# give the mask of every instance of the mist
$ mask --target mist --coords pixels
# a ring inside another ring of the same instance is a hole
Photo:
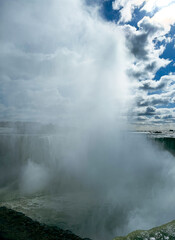
[[[171,154],[158,148],[144,135],[135,134],[128,131],[127,113],[131,106],[131,96],[130,83],[126,71],[130,63],[122,29],[115,24],[105,22],[99,15],[97,6],[88,6],[82,1],[78,0],[70,1],[66,0],[52,1],[42,0],[26,2],[17,0],[12,2],[2,1],[3,11],[1,15],[1,23],[3,36],[1,40],[1,94],[2,102],[0,106],[2,121],[9,122],[6,131],[1,133],[0,142],[1,150],[0,189],[1,203],[25,212],[30,216],[43,222],[57,225],[73,231],[81,236],[107,240],[139,228],[149,228],[163,223],[173,219],[174,199],[175,195],[174,186],[175,161]]]
[[[23,211],[30,216],[43,222],[51,224],[55,224],[64,228],[69,229],[82,236],[90,237],[93,239],[111,239],[119,235],[125,234],[132,230],[149,228],[169,221],[173,219],[174,198],[175,194],[174,189],[174,157],[169,153],[163,150],[159,149],[157,145],[152,145],[151,141],[145,136],[118,130],[109,127],[105,130],[100,127],[88,134],[81,134],[74,131],[72,133],[64,134],[61,133],[42,135],[23,134],[5,135],[1,142],[10,148],[11,157],[6,151],[0,154],[5,157],[1,159],[1,201],[9,206]],[[9,138],[11,141],[11,146],[9,143]]]

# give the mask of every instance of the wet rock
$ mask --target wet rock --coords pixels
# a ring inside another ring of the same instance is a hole
[[[124,237],[118,237],[113,240],[175,240],[175,221],[173,221],[171,222],[166,224],[149,230],[138,230],[131,233]]]
[[[0,207],[0,239],[3,240],[91,240],[86,238],[83,239],[77,236],[70,231],[66,230],[63,230],[57,227],[49,226],[45,225],[33,220],[22,213],[17,212],[11,209],[9,209],[5,207]]]

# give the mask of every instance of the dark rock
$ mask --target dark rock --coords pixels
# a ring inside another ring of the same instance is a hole
[[[154,138],[154,141],[160,146],[164,149],[168,151],[174,155],[175,157],[175,138],[167,137],[163,137],[159,138]]]
[[[57,227],[49,226],[45,225],[33,220],[22,213],[17,212],[11,209],[9,209],[5,207],[0,207],[0,240],[91,240],[87,238],[83,239],[77,236],[70,231],[68,230],[63,230]]]
[[[153,133],[157,134],[161,134],[163,132],[161,131],[154,131]]]

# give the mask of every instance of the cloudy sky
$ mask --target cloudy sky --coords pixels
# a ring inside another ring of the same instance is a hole
[[[0,48],[0,120],[15,121],[55,121],[63,122],[73,120],[78,123],[88,118],[94,122],[94,117],[98,123],[100,119],[113,118],[120,115],[125,116],[132,122],[141,125],[173,124],[175,120],[175,78],[174,71],[175,63],[174,59],[175,47],[174,35],[175,11],[175,1],[171,0],[76,0],[35,0],[28,1],[18,0],[0,0],[0,27],[1,31]]]
[[[174,123],[175,119],[175,90],[174,86],[175,80],[174,70],[175,64],[175,50],[174,33],[175,29],[174,25],[175,21],[175,1],[171,0],[128,0],[130,1],[122,0],[117,0],[113,1],[103,1],[102,14],[106,20],[114,22],[122,27],[125,33],[126,39],[126,45],[129,49],[132,60],[132,64],[128,70],[128,76],[131,81],[132,78],[135,82],[135,89],[136,105],[132,111],[134,121],[138,124],[155,124]]]

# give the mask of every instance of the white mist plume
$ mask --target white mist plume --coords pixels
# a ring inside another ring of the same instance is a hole
[[[34,162],[33,162],[29,159],[26,164],[22,170],[21,185],[21,189],[23,193],[28,193],[26,194],[35,193],[44,189],[49,186],[47,185],[49,177],[47,170],[42,164],[38,164]]]
[[[99,119],[105,116],[109,118],[113,114],[121,114],[125,105],[125,101],[127,97],[127,81],[125,73],[126,63],[124,41],[122,31],[113,24],[107,23],[99,17],[96,10],[89,8],[80,0],[71,1],[65,0],[61,0],[28,2],[17,0],[9,4],[5,1],[3,1],[2,28],[3,37],[1,43],[1,50],[2,66],[1,81],[2,89],[0,93],[3,97],[1,117],[9,120],[45,121],[66,122],[68,121],[71,125],[77,121],[83,122],[88,118],[90,122],[95,115],[95,119],[99,114]]]
[[[29,153],[37,163],[24,163],[24,167],[25,171],[22,171],[22,190],[21,194],[41,192],[45,192],[51,196],[67,196],[65,202],[60,204],[60,200],[52,202],[50,209],[60,209],[60,205],[64,212],[66,224],[66,228],[70,228],[82,236],[88,236],[94,239],[111,239],[118,235],[125,234],[131,230],[149,228],[169,221],[174,218],[174,199],[175,195],[174,186],[175,180],[174,176],[175,170],[174,158],[168,153],[151,144],[145,137],[125,132],[120,132],[113,126],[111,129],[108,125],[107,129],[97,128],[89,133],[83,131],[83,134],[72,132],[63,136],[61,134],[45,137],[43,144],[38,138],[38,144],[35,143]],[[38,152],[41,146],[45,147],[44,152]],[[51,218],[57,222],[57,218],[48,216],[49,220]],[[42,159],[45,154],[46,158]],[[26,152],[26,148],[22,151]]]
[[[13,136],[10,143],[7,136],[1,143],[8,146],[6,150],[11,149],[10,154],[4,157],[1,178],[9,182],[16,179],[22,195],[27,193],[32,194],[40,191],[54,195],[69,194],[69,206],[66,210],[62,205],[65,212],[69,217],[67,225],[80,234],[92,237],[94,239],[111,239],[118,235],[138,228],[138,220],[141,227],[149,227],[162,221],[172,218],[173,199],[175,195],[172,189],[174,165],[171,155],[154,149],[143,137],[133,136],[122,129],[127,126],[122,118],[126,111],[128,105],[127,101],[128,85],[125,70],[128,62],[125,51],[123,35],[120,29],[112,23],[106,23],[99,17],[96,9],[89,8],[80,0],[71,1],[67,0],[51,1],[46,0],[28,1],[16,0],[9,3],[3,0],[2,29],[3,37],[1,41],[2,79],[2,87],[0,91],[3,101],[1,105],[1,118],[13,120],[53,122],[59,126],[52,135],[25,136],[21,135]],[[56,200],[53,205],[55,211],[60,207]],[[7,177],[3,172],[8,172]],[[172,196],[168,200],[166,196]],[[51,214],[47,217],[51,219]]]

